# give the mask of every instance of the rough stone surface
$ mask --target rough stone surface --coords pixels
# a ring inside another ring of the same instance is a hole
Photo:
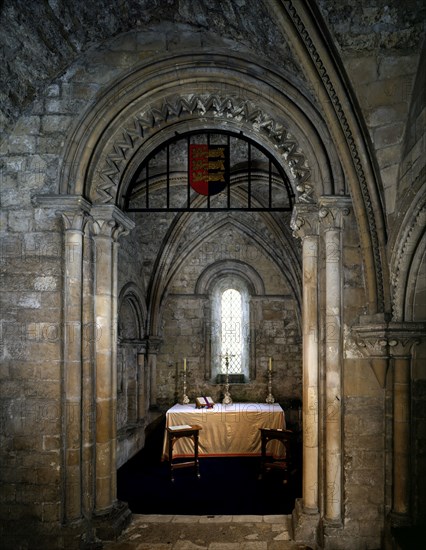
[[[173,550],[297,550],[315,550],[315,545],[308,545],[298,542],[292,541],[288,531],[281,523],[280,527],[281,531],[278,536],[274,529],[275,525],[269,521],[269,516],[259,517],[257,521],[253,523],[249,517],[231,516],[218,517],[212,525],[206,524],[204,516],[191,516],[187,518],[188,522],[183,523],[179,520],[179,516],[162,516],[160,522],[158,517],[146,516],[134,516],[133,524],[122,534],[118,541],[105,544],[105,550],[123,550],[127,549],[150,550],[162,550],[166,547]],[[169,528],[168,523],[173,522],[173,529]],[[168,522],[164,522],[168,517]]]
[[[149,52],[174,51],[177,41],[187,43],[189,48],[204,45],[209,47],[218,36],[225,38],[230,49],[238,49],[245,43],[254,50],[269,51],[271,59],[276,58],[277,49],[286,61],[283,65],[288,69],[295,65],[277,30],[273,21],[262,3],[251,0],[220,3],[200,1],[193,2],[173,0],[169,2],[153,3],[146,0],[133,0],[118,8],[114,2],[103,0],[82,5],[78,2],[58,2],[42,4],[35,2],[6,2],[2,9],[3,28],[9,30],[2,34],[1,44],[7,63],[3,72],[2,93],[2,109],[4,124],[11,124],[42,88],[47,85],[47,103],[58,108],[57,97],[61,96],[57,84],[51,84],[52,80],[65,71],[80,54],[107,39],[135,29],[144,29],[143,43]],[[114,66],[132,63],[140,43],[136,37],[129,37],[127,50],[132,60],[125,62],[122,57],[118,60],[112,55],[108,56],[108,63]],[[166,32],[154,28],[160,19]],[[255,26],[261,24],[263,33],[255,33]],[[176,25],[181,25],[183,33],[175,34]]]

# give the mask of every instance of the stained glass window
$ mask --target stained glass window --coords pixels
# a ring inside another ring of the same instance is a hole
[[[228,365],[228,374],[238,374],[242,373],[242,348],[243,344],[242,331],[242,296],[240,292],[234,289],[227,289],[222,293],[221,300],[221,373],[225,374]]]

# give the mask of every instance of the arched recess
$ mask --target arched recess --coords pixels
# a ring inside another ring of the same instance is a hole
[[[136,284],[132,283],[127,283],[121,290],[118,299],[118,333],[119,337],[127,339],[139,340],[144,337],[147,312],[144,298],[141,294]],[[129,308],[133,315],[133,329],[127,327],[124,317],[122,314],[123,308]]]
[[[426,465],[424,427],[426,371],[424,367],[426,356],[426,311],[425,307],[426,291],[426,188],[425,171],[423,170],[412,184],[411,193],[407,193],[408,206],[404,200],[400,208],[405,212],[396,236],[391,259],[392,287],[392,323],[390,323],[390,348],[393,360],[394,426],[393,433],[395,442],[392,457],[394,476],[393,510],[402,511],[415,525],[424,523],[426,506],[425,492],[426,486],[423,473]],[[397,413],[403,407],[406,412],[402,423]],[[403,452],[394,452],[401,447]],[[404,484],[400,483],[399,478],[404,479]]]
[[[63,193],[82,194],[94,204],[123,206],[129,188],[136,172],[146,156],[176,134],[207,129],[241,132],[268,151],[283,168],[292,186],[297,202],[315,205],[321,195],[345,195],[346,188],[341,164],[326,125],[316,107],[296,86],[289,75],[284,76],[263,62],[240,55],[196,54],[190,56],[177,54],[166,59],[160,58],[153,64],[143,65],[112,86],[75,132],[69,143],[61,177],[61,189]],[[159,309],[149,306],[149,325],[157,326],[150,313]],[[300,284],[292,286],[300,300]],[[155,271],[163,274],[161,264]],[[244,93],[241,87],[242,80],[245,84]],[[154,289],[154,296],[162,296]]]
[[[144,366],[144,362],[140,360],[140,351],[144,349],[145,341],[146,311],[145,300],[136,284],[130,282],[123,286],[118,297],[118,313],[117,376],[117,412],[116,416],[117,428],[117,466],[118,468],[140,449],[141,432],[143,432],[147,414],[147,401],[146,397],[147,385],[147,377]]]
[[[424,181],[422,186],[413,184],[419,190],[414,197],[410,196],[411,204],[407,209],[400,227],[400,231],[395,240],[394,251],[391,258],[392,288],[392,319],[396,322],[409,322],[426,320],[416,317],[415,311],[415,298],[421,276],[421,267],[424,263],[424,257],[426,249],[426,184]]]
[[[277,22],[286,36],[295,56],[301,61],[301,68],[316,94],[346,177],[358,225],[366,279],[368,302],[368,314],[390,311],[389,272],[386,251],[387,233],[386,229],[381,180],[377,169],[371,144],[362,115],[342,62],[319,9],[314,0],[303,2],[295,2],[291,0],[272,0],[270,5],[276,17]]]
[[[211,287],[217,277],[223,274],[231,274],[236,275],[244,279],[252,295],[258,295],[265,294],[264,282],[256,270],[252,267],[241,261],[229,260],[221,260],[223,261],[218,261],[205,269],[200,275],[196,283],[195,290],[195,294],[209,294],[211,290]]]

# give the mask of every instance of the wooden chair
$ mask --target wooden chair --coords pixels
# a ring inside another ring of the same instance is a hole
[[[180,468],[193,467],[198,478],[200,478],[199,467],[198,448],[199,432],[203,427],[196,425],[182,427],[178,426],[172,426],[166,428],[168,435],[168,444],[169,460],[171,481],[174,482],[174,477],[173,470]],[[194,446],[194,456],[192,460],[181,462],[173,462],[173,450],[174,444],[178,439],[183,437],[187,437],[193,440]]]
[[[261,468],[260,479],[262,479],[267,472],[276,471],[282,474],[283,478],[283,483],[288,483],[291,478],[297,471],[296,450],[296,435],[294,431],[283,429],[259,428],[261,433]],[[273,440],[278,440],[282,442],[285,448],[285,457],[281,459],[268,458],[266,453],[267,449],[267,444]]]

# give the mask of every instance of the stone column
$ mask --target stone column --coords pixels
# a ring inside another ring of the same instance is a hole
[[[150,336],[148,339],[148,358],[147,356],[149,379],[149,409],[153,410],[157,410],[157,356],[160,346],[162,342],[162,339],[155,336]]]
[[[64,425],[65,449],[64,453],[65,487],[64,518],[66,522],[80,518],[82,511],[81,503],[82,499],[82,465],[81,461],[82,443],[82,346],[83,342],[82,297],[83,252],[83,234],[84,226],[88,218],[86,213],[89,206],[83,203],[87,210],[83,209],[78,205],[61,213],[65,229],[64,240],[64,278],[63,297],[64,329],[63,334],[64,370],[63,378],[64,398],[63,419]]]
[[[366,316],[360,319],[360,325],[352,327],[358,338],[358,344],[364,355],[369,360],[378,381],[382,388],[386,388],[386,379],[389,366],[393,366],[393,409],[392,432],[393,437],[392,452],[392,507],[390,517],[390,526],[401,526],[410,524],[410,504],[411,500],[410,489],[410,467],[411,447],[410,420],[411,404],[411,365],[412,347],[426,335],[426,326],[422,323],[387,323],[381,313],[374,316]]]
[[[145,418],[146,406],[146,375],[145,371],[147,343],[144,342],[139,345],[137,355],[137,369],[138,367],[137,376],[138,385],[137,388],[137,411],[138,420],[142,420]]]
[[[324,417],[325,437],[325,478],[324,482],[325,496],[325,519],[330,522],[340,524],[342,520],[342,414],[341,404],[342,394],[341,390],[342,348],[342,276],[341,231],[343,223],[343,216],[349,214],[350,199],[346,197],[321,197],[319,214],[324,237],[325,265],[325,403]]]
[[[79,520],[82,516],[82,497],[84,490],[82,457],[83,441],[82,397],[83,377],[83,359],[84,331],[83,308],[83,266],[84,228],[89,218],[90,204],[81,196],[40,195],[34,199],[39,206],[54,210],[62,219],[64,231],[63,240],[64,247],[63,264],[64,274],[63,278],[62,301],[63,322],[62,331],[62,352],[63,356],[61,409],[63,436],[63,481],[62,520],[65,524]]]
[[[318,394],[319,353],[318,324],[318,210],[316,206],[299,205],[294,209],[291,225],[295,236],[301,238],[303,243],[303,294],[302,317],[303,349],[303,470],[302,487],[303,509],[304,513],[317,513],[319,508],[318,503],[318,431],[319,427]]]
[[[409,484],[410,460],[410,376],[411,356],[406,346],[402,346],[398,343],[392,351],[394,372],[394,382],[393,386],[394,392],[393,437],[393,498],[392,513],[401,516],[409,516],[410,511]]]
[[[425,325],[418,323],[389,323],[389,349],[392,360],[393,374],[393,485],[391,521],[394,526],[409,525],[411,522],[410,468],[411,454],[411,436],[410,432],[411,412],[411,368],[412,348],[425,334]]]
[[[134,225],[116,206],[96,206],[92,211],[93,219],[93,238],[95,247],[94,254],[94,317],[98,333],[95,343],[95,362],[96,376],[95,389],[96,411],[96,447],[95,476],[96,480],[95,495],[95,511],[99,514],[110,510],[116,500],[116,421],[117,375],[116,355],[117,351],[117,288],[117,238],[127,230],[131,229]]]
[[[83,416],[82,427],[82,444],[83,448],[82,457],[82,487],[83,491],[82,500],[83,517],[87,519],[91,517],[94,508],[95,488],[95,468],[96,442],[94,437],[96,417],[96,403],[94,399],[95,374],[94,353],[94,346],[98,333],[94,317],[93,298],[94,294],[93,265],[93,247],[91,223],[87,223],[84,239],[83,276],[83,317],[82,378],[82,411]]]

